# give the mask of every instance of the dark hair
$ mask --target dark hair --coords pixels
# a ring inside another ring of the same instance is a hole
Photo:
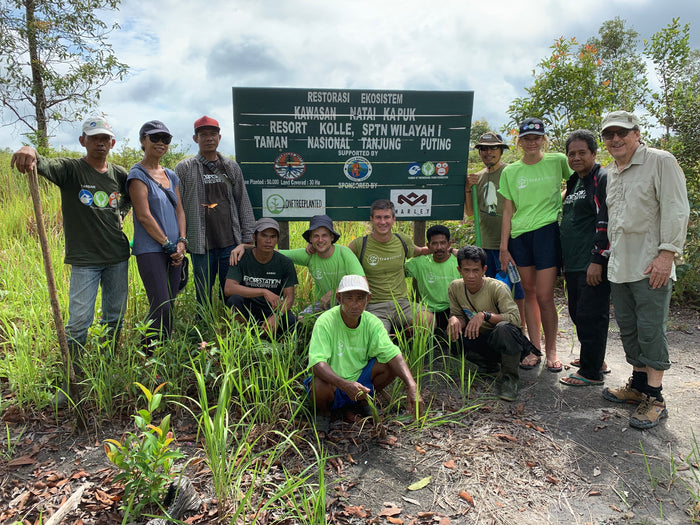
[[[430,243],[431,239],[434,235],[444,235],[449,242],[450,238],[450,232],[448,228],[443,225],[434,225],[429,228],[426,233],[426,238],[428,243]]]
[[[482,269],[486,264],[487,259],[485,251],[482,248],[477,246],[468,245],[459,249],[457,256],[458,264],[461,268],[461,261],[467,260],[476,262],[480,262]]]
[[[588,130],[580,129],[570,133],[567,137],[565,144],[565,150],[568,155],[568,153],[570,144],[574,141],[579,140],[584,141],[591,152],[595,154],[597,151],[598,146],[596,137],[594,133]]]
[[[392,213],[392,217],[396,216],[395,208],[394,203],[387,199],[378,199],[371,204],[370,211],[370,217],[373,217],[375,210],[390,210]]]

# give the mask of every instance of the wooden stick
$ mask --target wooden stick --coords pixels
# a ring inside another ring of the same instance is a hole
[[[35,165],[29,175],[30,192],[32,199],[44,265],[46,275],[52,313],[63,361],[69,381],[69,394],[72,399],[80,399],[74,370],[65,332],[63,320],[60,309],[52,263],[44,221],[40,198],[37,169]],[[84,423],[82,412],[78,410],[79,419]]]
[[[81,500],[83,492],[93,484],[88,482],[77,489],[63,505],[45,522],[45,525],[58,525],[62,523],[64,518],[71,512],[77,508]]]

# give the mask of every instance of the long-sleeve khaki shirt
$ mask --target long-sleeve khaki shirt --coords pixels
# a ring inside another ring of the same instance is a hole
[[[683,172],[674,156],[668,152],[651,148],[640,144],[626,167],[619,171],[614,162],[609,166],[608,173],[607,200],[609,219],[608,229],[611,251],[608,268],[609,281],[617,283],[635,282],[649,277],[643,273],[661,250],[672,251],[678,258],[682,255],[689,218],[689,207],[685,177]],[[671,273],[671,279],[676,280],[675,263]]]

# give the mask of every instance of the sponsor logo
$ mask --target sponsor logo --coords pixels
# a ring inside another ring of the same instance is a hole
[[[265,202],[266,210],[273,215],[277,215],[281,214],[284,210],[284,199],[281,195],[277,194],[272,194],[267,197]]]
[[[369,178],[372,173],[372,165],[365,157],[359,156],[354,156],[345,161],[344,168],[344,175],[350,180],[354,182],[360,182]]]
[[[421,169],[422,173],[426,176],[432,176],[435,172],[435,164],[429,161],[426,162],[421,165]]]
[[[109,197],[106,192],[102,191],[99,191],[94,194],[94,201],[95,205],[102,208],[106,207],[109,203]]]
[[[84,190],[80,190],[79,195],[79,199],[81,203],[88,206],[92,205],[93,200],[93,196],[91,192],[88,191],[83,189]]]
[[[415,162],[414,162],[410,164],[409,163],[408,172],[409,176],[417,176],[421,174],[421,167],[419,163]]]
[[[445,176],[447,175],[449,170],[449,166],[447,162],[437,162],[435,166],[436,170],[437,171],[435,171],[438,176]]]
[[[430,217],[432,210],[432,190],[428,189],[425,190],[415,189],[392,189],[390,192],[390,200],[396,204],[396,213],[397,217]]]
[[[414,206],[417,204],[427,204],[428,199],[426,194],[417,194],[413,192],[408,195],[399,194],[397,202],[399,204],[407,204],[410,206]]]
[[[286,180],[296,180],[304,174],[306,167],[304,162],[301,156],[292,152],[284,152],[275,159],[274,166],[274,170],[281,179]]]
[[[368,261],[369,265],[373,266],[377,265],[379,261],[379,257],[376,255],[373,254],[368,256]]]

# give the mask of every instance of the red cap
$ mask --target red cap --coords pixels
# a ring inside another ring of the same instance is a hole
[[[200,128],[205,127],[213,127],[220,131],[220,127],[218,122],[212,118],[207,116],[204,116],[195,121],[194,126],[194,132],[196,133]]]

